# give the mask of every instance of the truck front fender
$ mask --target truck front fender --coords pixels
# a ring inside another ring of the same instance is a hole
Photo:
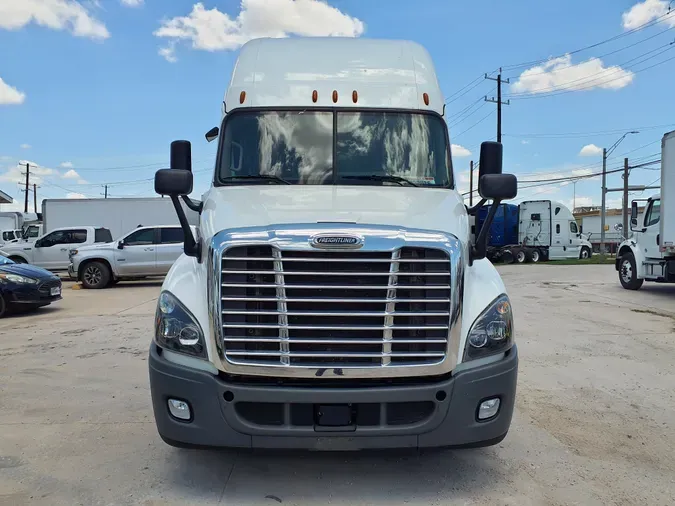
[[[506,293],[506,288],[498,272],[492,263],[486,259],[474,261],[473,266],[466,268],[464,287],[461,340],[458,352],[457,362],[461,363],[463,358],[466,338],[474,322],[493,301],[499,296]]]
[[[618,272],[620,268],[621,257],[627,253],[632,253],[635,259],[637,277],[640,279],[644,278],[642,265],[645,259],[644,255],[639,248],[637,243],[632,240],[622,242],[618,248],[615,264],[615,268]]]

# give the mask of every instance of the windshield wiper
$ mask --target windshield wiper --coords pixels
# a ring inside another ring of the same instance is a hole
[[[417,187],[418,185],[407,179],[399,176],[391,175],[382,175],[372,174],[370,175],[348,176],[342,176],[343,179],[371,180],[375,181],[379,181],[392,182],[397,183],[402,186],[406,185]]]
[[[271,175],[240,175],[238,176],[229,176],[221,179],[224,180],[222,181],[243,179],[248,180],[265,180],[277,182],[277,183],[291,185],[292,183],[284,179],[277,176]]]

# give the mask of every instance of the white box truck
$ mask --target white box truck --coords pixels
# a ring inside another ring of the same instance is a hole
[[[645,211],[642,217],[638,215],[639,203],[645,201],[633,200],[631,208],[631,230],[634,236],[620,244],[616,262],[616,266],[622,286],[627,289],[636,290],[642,286],[645,280],[664,283],[675,283],[675,131],[665,134],[662,140],[661,167],[661,193],[646,200]]]
[[[78,226],[97,226],[107,228],[115,239],[126,234],[139,226],[178,225],[178,220],[170,199],[157,197],[147,198],[68,199],[44,199],[42,205],[43,229],[41,234],[47,234],[53,230],[59,228]],[[197,213],[185,207],[186,215],[190,224],[197,225],[199,217]]]
[[[223,104],[222,124],[206,134],[219,143],[212,187],[202,196],[197,236],[192,235],[180,199],[192,192],[191,149],[188,141],[174,141],[171,146],[171,168],[156,172],[155,191],[171,197],[184,233],[184,252],[168,273],[158,299],[153,340],[149,352],[149,377],[154,414],[159,435],[172,446],[297,448],[335,450],[393,447],[471,447],[497,444],[509,431],[516,393],[518,355],[514,340],[513,313],[504,283],[486,255],[486,234],[500,201],[517,196],[516,176],[502,173],[502,145],[491,141],[481,145],[479,194],[493,203],[485,231],[472,240],[468,210],[456,188],[443,98],[430,55],[419,44],[403,41],[338,38],[253,39],[241,48]]]

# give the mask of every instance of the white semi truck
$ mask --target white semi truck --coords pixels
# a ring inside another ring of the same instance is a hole
[[[444,99],[428,52],[413,42],[333,38],[256,39],[242,46],[222,106],[222,124],[205,135],[219,142],[212,186],[202,197],[198,233],[193,236],[180,201],[192,192],[191,149],[188,141],[174,141],[171,146],[171,168],[156,172],[156,193],[170,196],[184,232],[184,251],[166,277],[157,303],[154,338],[149,351],[149,376],[156,427],[163,440],[173,446],[255,447],[336,450],[393,447],[471,447],[495,444],[507,436],[514,406],[518,363],[511,303],[499,274],[486,257],[486,234],[500,201],[516,197],[517,183],[514,175],[502,174],[502,145],[491,141],[481,145],[479,191],[482,198],[494,202],[483,233],[472,239],[468,210],[458,192],[452,168],[451,147],[444,115]]]
[[[636,290],[642,286],[645,280],[664,283],[675,283],[675,131],[665,134],[662,140],[661,167],[661,188],[660,193],[646,200],[644,215],[639,216],[638,212],[640,200],[633,200],[631,208],[631,229],[633,236],[620,244],[616,262],[616,266],[622,286],[627,289]]]

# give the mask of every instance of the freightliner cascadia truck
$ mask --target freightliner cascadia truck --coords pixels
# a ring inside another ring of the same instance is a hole
[[[149,361],[151,396],[158,433],[165,442],[176,447],[239,447],[338,450],[405,447],[476,447],[496,444],[508,434],[514,408],[518,360],[511,303],[499,274],[486,257],[486,235],[500,202],[517,196],[517,178],[502,172],[502,145],[489,141],[480,146],[479,205],[468,209],[456,187],[443,97],[430,56],[420,44],[404,41],[333,38],[254,39],[241,48],[222,105],[222,123],[205,134],[218,145],[212,184],[199,201],[188,197],[193,188],[190,142],[178,140],[171,143],[171,168],[156,172],[155,191],[171,198],[185,234],[184,252],[169,271],[159,295]],[[488,201],[491,205],[482,233],[472,237],[469,217]],[[191,232],[182,203],[201,214],[196,235]]]

